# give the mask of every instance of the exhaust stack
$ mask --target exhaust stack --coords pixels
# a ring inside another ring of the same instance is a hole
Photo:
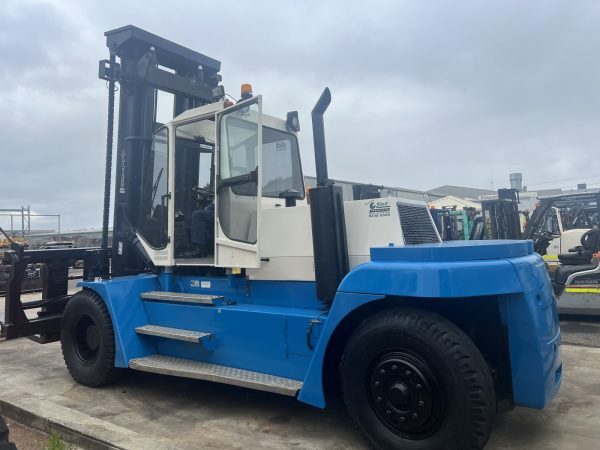
[[[324,128],[323,116],[331,101],[331,93],[326,87],[312,111],[313,134],[317,180],[317,186],[310,191],[310,202],[316,289],[317,298],[324,303],[331,303],[335,297],[339,284],[348,272],[349,268],[342,189],[340,186],[335,186],[328,177]]]
[[[314,107],[311,114],[312,118],[313,135],[317,183],[318,186],[324,186],[329,184],[327,162],[323,116],[331,101],[331,94],[329,88],[326,87]]]

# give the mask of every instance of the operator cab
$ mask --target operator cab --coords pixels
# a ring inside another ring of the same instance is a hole
[[[259,268],[258,239],[261,219],[260,208],[276,208],[284,205],[283,197],[291,195],[304,199],[304,186],[297,137],[286,126],[286,121],[261,114],[261,96],[256,96],[232,105],[223,101],[188,110],[154,132],[149,157],[143,162],[141,204],[137,231],[142,245],[155,266],[209,266]]]

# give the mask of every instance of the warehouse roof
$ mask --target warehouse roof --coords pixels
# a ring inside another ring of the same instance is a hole
[[[440,199],[429,202],[428,205],[431,208],[439,209],[448,208],[454,208],[457,210],[461,210],[465,208],[474,208],[477,210],[481,210],[481,205],[480,203],[464,199],[453,196],[447,196]]]
[[[427,191],[427,193],[431,195],[446,196],[451,196],[468,199],[474,200],[478,200],[482,195],[488,195],[497,194],[497,191],[486,189],[474,188],[458,186],[448,185],[444,185]]]

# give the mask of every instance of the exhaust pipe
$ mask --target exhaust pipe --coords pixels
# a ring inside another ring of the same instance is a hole
[[[312,121],[315,159],[317,182],[317,186],[324,186],[329,184],[327,162],[325,137],[323,116],[331,101],[331,91],[326,87],[320,97],[312,111]]]
[[[343,203],[342,187],[334,185],[328,176],[323,116],[331,101],[331,94],[329,89],[325,88],[312,111],[313,134],[317,177],[317,186],[310,190],[310,203],[315,275],[316,293],[318,300],[326,304],[330,304],[336,295],[339,284],[347,273],[349,267]]]

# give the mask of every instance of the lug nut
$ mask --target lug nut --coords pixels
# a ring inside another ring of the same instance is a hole
[[[392,365],[392,371],[397,371],[398,367],[396,365]]]
[[[381,369],[379,373],[381,374],[379,375],[385,375],[386,373],[387,372],[383,369]]]
[[[415,420],[419,418],[418,414],[417,413],[413,413],[411,417]]]
[[[382,397],[377,397],[376,401],[379,403],[382,401]]]
[[[405,422],[406,418],[404,417],[400,417],[400,422]]]
[[[392,411],[390,410],[386,410],[386,415],[390,416],[392,413]]]
[[[409,376],[413,373],[409,370],[406,370],[405,373],[406,376]]]
[[[418,404],[419,407],[423,407],[424,406],[424,402],[423,401],[419,401]]]
[[[422,386],[421,384],[416,384],[415,388],[419,390],[423,387]]]
[[[375,387],[379,387],[380,386],[380,382],[379,381],[375,381],[374,385]]]

